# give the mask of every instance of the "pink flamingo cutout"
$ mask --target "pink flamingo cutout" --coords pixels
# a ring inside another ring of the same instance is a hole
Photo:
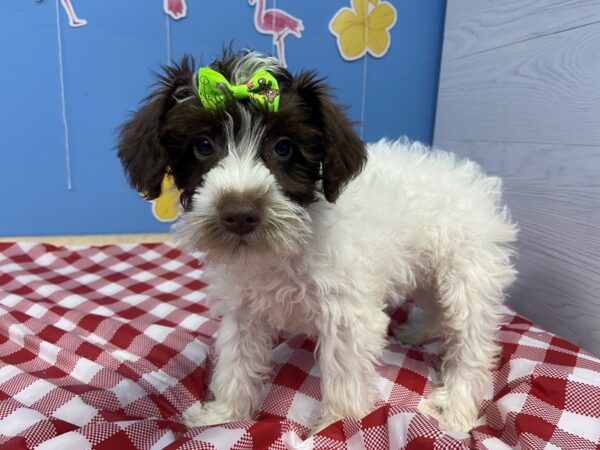
[[[266,0],[249,0],[249,4],[252,6],[256,5],[254,19],[255,26],[258,31],[263,34],[269,34],[273,36],[273,42],[276,46],[277,50],[278,58],[283,67],[287,67],[285,55],[285,46],[284,39],[288,34],[292,34],[298,38],[301,38],[301,33],[304,29],[302,21],[292,16],[283,10],[274,8],[265,10],[265,4]]]
[[[66,12],[68,16],[69,22],[70,27],[81,27],[87,25],[87,20],[78,18],[72,5],[70,0],[61,0],[61,3]]]
[[[187,16],[187,7],[186,0],[163,0],[163,6],[164,12],[174,19],[178,20]],[[78,17],[70,0],[60,0],[60,1],[68,17],[70,27],[81,27],[87,25],[87,20]]]
[[[164,12],[171,17],[176,20],[186,17],[187,13],[187,7],[186,0],[163,0],[163,4]]]

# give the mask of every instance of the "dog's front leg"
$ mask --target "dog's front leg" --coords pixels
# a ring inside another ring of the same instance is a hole
[[[249,419],[259,406],[261,398],[261,386],[271,370],[271,361],[270,357],[273,343],[274,333],[263,321],[255,320],[250,316],[235,312],[224,316],[218,332],[215,344],[216,362],[210,387],[215,397],[213,401],[206,403],[201,410],[188,416],[185,423],[189,426],[202,426]]]
[[[370,412],[378,396],[375,365],[379,362],[382,352],[387,342],[388,315],[377,309],[373,308],[362,311],[354,311],[350,316],[326,320],[323,325],[319,335],[319,361],[322,374],[321,384],[322,394],[321,420],[315,432],[344,417],[361,418]]]

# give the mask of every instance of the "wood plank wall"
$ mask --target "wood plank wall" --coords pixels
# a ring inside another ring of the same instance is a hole
[[[600,0],[452,0],[448,2],[434,138],[434,145],[469,157],[479,162],[488,172],[504,177],[506,200],[520,226],[519,258],[517,263],[521,276],[511,292],[511,306],[544,327],[600,356]]]

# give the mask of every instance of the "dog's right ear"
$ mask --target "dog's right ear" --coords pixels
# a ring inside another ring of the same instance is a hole
[[[163,67],[163,73],[157,75],[157,89],[146,98],[145,103],[121,128],[117,153],[122,163],[131,185],[148,200],[154,199],[160,196],[162,180],[168,168],[169,160],[168,153],[162,141],[163,137],[161,131],[168,113],[176,105],[176,98],[181,90],[193,90],[195,66],[193,58],[187,55],[182,58],[180,63]]]
[[[312,114],[314,123],[320,134],[320,141],[323,148],[322,153],[322,181],[324,197],[330,202],[335,202],[348,182],[361,172],[367,161],[367,155],[364,143],[360,139],[355,132],[343,109],[335,103],[330,89],[322,79],[317,79],[315,72],[302,72],[295,78],[295,87]]]

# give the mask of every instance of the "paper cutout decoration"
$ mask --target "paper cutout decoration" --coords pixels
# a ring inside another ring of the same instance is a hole
[[[173,178],[169,175],[165,175],[162,182],[161,189],[161,195],[152,201],[152,211],[155,218],[162,222],[173,222],[181,215],[182,211],[180,203],[179,204],[180,193],[176,187]]]
[[[175,20],[181,19],[187,16],[187,7],[186,0],[163,0],[163,9],[165,13]],[[68,17],[70,27],[81,27],[87,25],[87,20],[78,17],[70,0],[59,0],[64,9]]]
[[[280,9],[275,8],[265,9],[266,0],[249,0],[250,6],[255,6],[254,23],[256,29],[259,33],[272,35],[273,39],[273,43],[276,47],[279,62],[283,67],[287,67],[287,63],[285,53],[285,37],[291,34],[301,39],[304,28],[301,20]]]
[[[388,1],[370,0],[351,0],[352,8],[344,7],[339,10],[329,23],[330,32],[336,36],[338,48],[342,57],[346,60],[351,61],[356,60],[368,53],[375,57],[380,58],[384,56],[389,48],[391,39],[389,30],[395,25],[397,16],[396,10]]]
[[[62,5],[67,14],[69,21],[69,25],[72,27],[81,27],[87,25],[87,20],[78,18],[70,0],[61,0]]]
[[[186,0],[163,0],[163,7],[165,14],[169,15],[172,19],[178,20],[186,17],[187,13],[187,7]]]

